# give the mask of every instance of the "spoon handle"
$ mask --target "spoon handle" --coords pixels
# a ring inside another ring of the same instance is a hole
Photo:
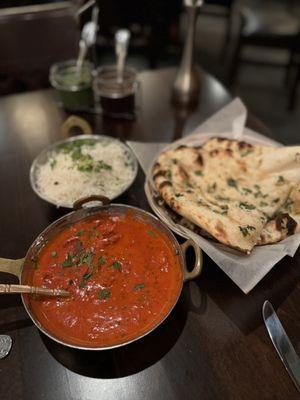
[[[66,290],[54,289],[49,289],[41,287],[25,285],[9,284],[0,284],[0,294],[25,293],[33,294],[37,295],[54,296],[61,296],[65,297],[69,296],[69,292],[65,291]]]

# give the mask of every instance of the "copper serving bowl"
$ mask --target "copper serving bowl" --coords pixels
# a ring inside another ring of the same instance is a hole
[[[179,263],[181,267],[181,284],[175,298],[174,302],[156,325],[150,328],[146,333],[138,334],[132,340],[111,345],[95,346],[91,340],[90,346],[81,346],[67,342],[52,332],[46,329],[36,316],[32,308],[30,300],[30,295],[21,294],[23,304],[30,318],[40,331],[55,341],[59,343],[73,348],[87,350],[101,350],[119,347],[132,342],[146,335],[152,331],[165,320],[172,310],[177,302],[182,289],[183,283],[195,278],[200,275],[202,268],[202,252],[198,245],[190,239],[180,245],[172,233],[164,223],[151,214],[143,210],[128,205],[118,204],[109,204],[109,200],[100,196],[92,196],[88,198],[80,200],[74,204],[75,211],[71,212],[57,220],[47,227],[33,242],[24,258],[15,260],[0,258],[0,271],[12,274],[18,277],[20,284],[32,284],[33,277],[37,260],[40,252],[48,242],[52,240],[58,233],[77,222],[90,216],[101,213],[103,211],[117,211],[121,213],[130,211],[135,216],[150,224],[156,229],[164,233],[173,248],[176,255],[179,259]],[[195,254],[195,261],[192,270],[188,271],[186,263],[185,254],[189,247],[193,247]],[[101,199],[103,205],[95,207],[82,207],[89,202]]]

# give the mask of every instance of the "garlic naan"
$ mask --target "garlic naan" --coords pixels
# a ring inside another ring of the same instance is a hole
[[[291,222],[288,227],[282,219],[281,239],[277,235],[275,239],[273,223],[278,232],[278,223],[270,222],[282,207],[286,215],[290,210],[284,209],[291,196],[297,197],[293,204],[300,204],[298,197],[299,192],[294,192],[294,187],[300,179],[300,147],[276,148],[254,145],[244,142],[218,138],[213,138],[200,147],[191,147],[181,146],[176,149],[163,152],[159,155],[153,169],[153,180],[157,189],[170,208],[180,215],[196,225],[220,242],[243,252],[249,253],[256,244],[266,244],[269,240],[281,240],[287,232],[291,233]],[[274,159],[280,160],[280,167]]]

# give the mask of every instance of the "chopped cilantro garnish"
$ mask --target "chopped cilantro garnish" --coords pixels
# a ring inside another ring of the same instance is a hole
[[[245,193],[246,194],[252,193],[252,190],[248,188],[244,188],[244,186],[242,189]]]
[[[93,253],[91,251],[87,251],[82,254],[81,254],[78,264],[80,265],[84,264],[91,265],[93,258]]]
[[[98,266],[104,265],[106,262],[106,260],[104,256],[100,256],[98,260]]]
[[[252,153],[254,151],[251,149],[246,150],[243,154],[242,152],[241,157],[244,157]]]
[[[71,252],[67,254],[67,257],[65,261],[61,264],[62,266],[62,267],[66,268],[64,267],[69,267],[73,266],[73,252],[72,254]]]
[[[102,170],[112,170],[112,166],[108,164],[101,160],[97,162],[95,166],[95,170],[96,172],[100,172]]]
[[[262,201],[259,203],[260,207],[264,207],[268,206],[268,203]]]
[[[272,203],[275,204],[279,202],[280,198],[276,198],[272,200]]]
[[[134,291],[138,291],[144,288],[145,288],[145,284],[138,284],[134,286]]]
[[[247,237],[245,236],[250,235],[250,232],[248,231],[252,231],[256,229],[255,227],[248,225],[244,227],[239,226],[239,228],[244,237]]]
[[[284,203],[283,203],[282,207],[286,210],[290,212],[291,212],[291,207],[294,202],[294,201],[289,198],[288,197]]]
[[[195,175],[199,176],[203,176],[203,172],[201,170],[197,170],[196,172],[195,170]]]
[[[178,197],[176,198],[181,197],[184,195],[180,193],[175,193],[175,197]]]
[[[256,208],[255,206],[246,202],[240,202],[239,205],[239,207],[243,209],[252,210]]]
[[[121,271],[121,266],[120,262],[116,261],[114,263],[113,261],[112,267],[116,270]]]
[[[81,241],[79,240],[77,240],[75,244],[76,250],[78,252],[80,252],[82,250],[83,246]]]
[[[52,159],[50,162],[50,166],[52,170],[56,165],[57,163],[57,160],[56,159]]]
[[[147,230],[147,234],[152,237],[156,237],[156,234],[151,230]]]
[[[107,289],[103,289],[98,292],[98,297],[100,300],[104,300],[109,298],[111,294],[111,291]]]
[[[52,251],[51,254],[52,257],[55,258],[57,257],[57,252],[56,251]]]
[[[76,236],[81,236],[84,232],[84,231],[82,228],[80,231],[79,229],[76,233]]]
[[[93,272],[86,272],[82,277],[79,283],[79,287],[81,288],[86,286],[87,281],[90,279],[93,274]]]
[[[220,195],[215,196],[216,199],[222,201],[226,201],[224,202],[229,201],[230,201],[230,198],[228,197],[224,197]]]
[[[172,174],[171,170],[167,170],[166,174],[166,178],[170,180],[171,180],[172,176]]]
[[[276,184],[278,186],[282,185],[285,181],[284,177],[282,176],[278,176]]]
[[[208,186],[207,191],[208,193],[212,193],[215,192],[217,185],[215,181],[213,184]]]
[[[228,178],[227,181],[228,186],[233,187],[237,189],[237,184],[236,180],[232,178]]]

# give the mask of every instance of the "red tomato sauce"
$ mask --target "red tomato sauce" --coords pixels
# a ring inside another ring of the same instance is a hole
[[[130,213],[102,212],[77,222],[62,231],[41,250],[38,259],[37,268],[34,273],[32,284],[49,288],[60,288],[69,291],[71,295],[66,298],[32,298],[30,302],[34,313],[44,328],[56,337],[70,344],[92,347],[111,346],[129,341],[146,333],[165,317],[176,300],[182,284],[182,273],[179,258],[172,244],[166,235],[152,226],[149,222],[135,217]]]

